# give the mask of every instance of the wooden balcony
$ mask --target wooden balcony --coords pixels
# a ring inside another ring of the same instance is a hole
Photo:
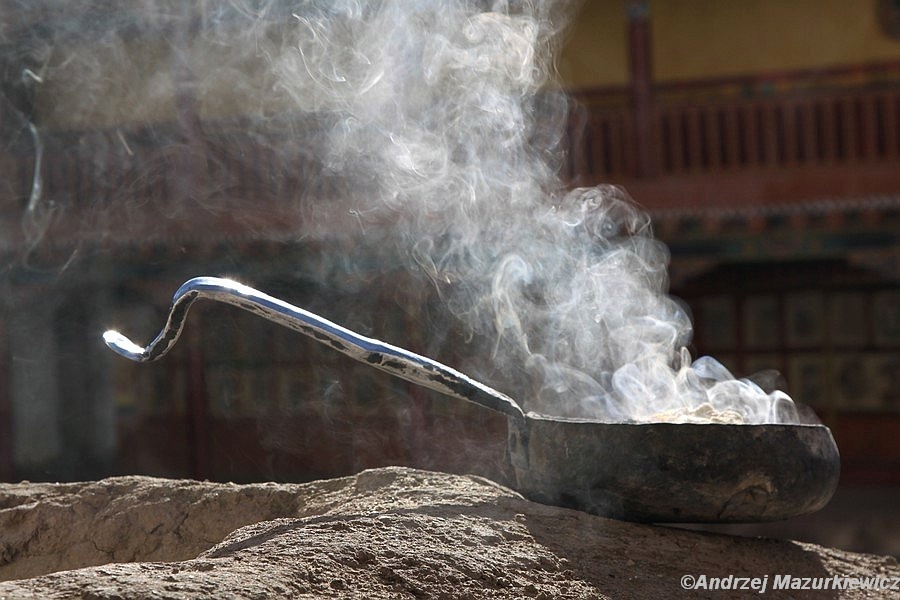
[[[576,184],[616,183],[624,185],[638,202],[652,210],[770,207],[820,200],[852,200],[900,192],[900,62],[812,72],[775,73],[756,77],[687,82],[656,87],[655,102],[649,116],[648,139],[638,140],[638,116],[629,104],[626,88],[576,91],[577,106],[568,130],[569,171],[565,174]]]
[[[852,212],[867,224],[898,218],[900,179],[900,62],[827,71],[779,73],[750,78],[697,81],[657,86],[648,125],[640,127],[626,88],[576,91],[566,141],[567,160],[563,175],[572,185],[619,184],[652,213],[664,238],[667,229],[678,228],[680,220],[702,218],[717,232],[722,221],[741,220],[741,227],[758,234],[770,214],[798,224],[809,216],[840,226],[844,213]],[[0,252],[11,252],[23,244],[23,212],[35,192],[34,164],[40,165],[37,216],[47,220],[46,240],[64,246],[90,239],[94,230],[107,241],[194,238],[193,218],[210,221],[209,206],[216,206],[212,231],[243,238],[248,227],[269,240],[302,229],[294,203],[302,196],[335,198],[347,193],[347,182],[321,176],[320,149],[305,145],[304,127],[322,127],[315,119],[288,127],[248,122],[169,123],[80,132],[42,131],[39,161],[32,136],[21,124],[0,156]]]

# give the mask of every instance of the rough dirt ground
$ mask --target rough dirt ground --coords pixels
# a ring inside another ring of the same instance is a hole
[[[683,591],[680,582],[682,575],[770,577],[766,598],[876,598],[900,596],[895,590],[773,591],[770,582],[776,573],[800,577],[830,577],[835,575],[900,577],[900,568],[894,558],[850,553],[797,542],[735,537],[614,521],[574,511],[528,502],[515,492],[484,479],[398,468],[365,471],[355,476],[311,483],[240,485],[130,477],[75,484],[0,484],[0,580],[0,598],[324,598],[697,598],[761,597],[756,592],[714,591],[703,593]]]

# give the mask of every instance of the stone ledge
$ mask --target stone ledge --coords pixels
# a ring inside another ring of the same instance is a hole
[[[348,477],[305,484],[258,484],[242,485],[132,477],[73,484],[0,484],[0,578],[0,598],[263,598],[267,597],[468,598],[662,598],[697,597],[681,588],[681,575],[770,577],[766,598],[873,598],[890,593],[861,590],[819,591],[771,590],[775,574],[820,578],[839,576],[900,577],[900,568],[895,558],[851,553],[799,542],[721,535],[616,521],[524,500],[518,493],[481,478],[386,467]],[[734,591],[713,593],[734,598]]]

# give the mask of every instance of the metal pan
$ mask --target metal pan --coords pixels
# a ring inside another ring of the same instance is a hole
[[[129,359],[142,362],[155,360],[166,354],[177,341],[191,303],[202,298],[234,305],[308,336],[373,367],[454,398],[465,400],[507,415],[509,433],[507,451],[520,493],[535,501],[582,510],[604,516],[640,522],[752,522],[784,519],[819,510],[828,502],[837,486],[840,456],[830,430],[823,425],[615,423],[556,418],[524,412],[513,399],[434,360],[359,334],[283,301],[228,279],[202,277],[189,280],[176,292],[165,328],[147,347],[138,346],[116,331],[107,331],[103,337],[110,348]]]

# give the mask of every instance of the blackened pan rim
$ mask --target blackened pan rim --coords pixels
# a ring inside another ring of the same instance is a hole
[[[816,428],[829,429],[826,425],[819,423],[719,423],[715,422],[705,423],[687,422],[655,421],[603,421],[585,418],[553,416],[532,412],[528,412],[525,419],[533,421],[601,425],[609,425],[633,427],[666,427],[670,426],[682,428],[692,427],[701,428],[738,428],[742,429],[763,428]]]

